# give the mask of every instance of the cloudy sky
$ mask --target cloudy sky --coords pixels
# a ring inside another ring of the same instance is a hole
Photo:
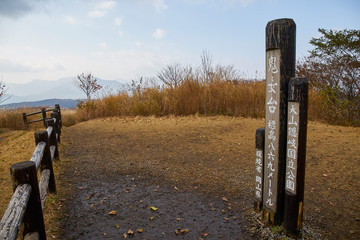
[[[82,72],[91,72],[98,77],[105,79],[135,79],[141,76],[154,76],[164,65],[175,63],[197,65],[200,61],[200,55],[205,50],[211,53],[215,64],[233,64],[238,70],[249,76],[255,76],[255,71],[264,72],[265,44],[265,27],[268,21],[279,18],[293,18],[297,25],[297,58],[306,56],[311,47],[308,40],[318,36],[317,28],[334,29],[360,29],[360,1],[356,0],[220,0],[0,0],[0,80],[13,83],[25,83],[34,79],[55,80],[64,77],[73,77]]]

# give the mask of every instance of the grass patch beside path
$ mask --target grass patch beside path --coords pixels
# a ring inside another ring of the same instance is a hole
[[[5,211],[12,196],[13,191],[10,173],[10,166],[13,164],[24,161],[29,161],[35,149],[34,131],[9,130],[5,129],[0,129],[0,200],[0,217],[1,219]],[[45,222],[46,230],[49,237],[52,231],[56,227],[56,223],[52,223],[52,219],[55,217],[54,213],[59,207],[58,201],[53,201],[54,198],[58,199],[57,195],[48,194],[47,201],[45,209]],[[56,176],[59,168],[59,164],[55,163],[54,165],[54,169]]]

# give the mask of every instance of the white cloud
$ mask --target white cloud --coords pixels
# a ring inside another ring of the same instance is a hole
[[[138,41],[135,43],[137,47],[143,46],[142,45],[142,43]]]
[[[104,42],[105,43],[100,43],[99,46],[103,48],[106,48],[107,46],[108,45]]]
[[[106,15],[108,13],[105,11],[101,11],[96,10],[88,12],[88,16],[92,18],[100,18]]]
[[[110,10],[117,5],[115,1],[101,1],[94,7],[93,11],[88,12],[88,16],[92,18],[100,18],[105,16],[108,12]]]
[[[75,18],[71,16],[65,16],[63,20],[65,22],[71,24],[76,24],[77,22]]]
[[[167,9],[169,7],[165,4],[165,0],[133,0],[131,1],[135,1],[144,5],[152,5],[155,10],[160,13],[161,12]]]
[[[118,33],[121,38],[123,36],[123,32],[120,30],[119,29]]]
[[[116,4],[116,2],[114,1],[103,1],[99,3],[96,6],[97,9],[109,9],[113,8]]]
[[[167,9],[168,7],[164,2],[164,0],[152,0],[152,4],[157,12],[161,12]]]
[[[158,29],[157,28],[153,34],[153,37],[156,39],[160,39],[164,37],[166,33],[165,31],[159,28]]]
[[[120,18],[115,18],[114,21],[115,25],[120,26],[122,24],[122,20],[124,19]]]
[[[244,7],[246,7],[256,1],[254,0],[221,0],[230,4],[239,4],[243,6]]]

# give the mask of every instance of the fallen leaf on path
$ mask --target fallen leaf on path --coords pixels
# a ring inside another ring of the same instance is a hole
[[[110,215],[116,215],[117,213],[117,211],[111,211],[107,214]]]
[[[152,206],[149,208],[153,211],[157,211],[157,208]]]
[[[155,219],[155,217],[150,217],[149,220],[151,220],[151,221]]]
[[[177,235],[179,235],[178,229],[177,231],[175,228],[174,233]]]
[[[86,200],[88,200],[92,198],[95,194],[94,193],[92,194],[88,196],[87,196]]]
[[[177,192],[178,190],[178,189],[175,185],[174,188]]]
[[[121,227],[117,224],[114,226],[117,228]]]
[[[190,231],[187,229],[184,229],[180,230],[181,234],[186,234]]]
[[[221,199],[225,202],[228,202],[228,199],[224,197]]]
[[[134,233],[130,228],[128,231],[128,234],[130,237],[134,235]]]
[[[125,238],[126,239],[128,235],[125,233],[123,234],[123,238]]]
[[[137,232],[142,233],[144,230],[145,229],[136,229]]]

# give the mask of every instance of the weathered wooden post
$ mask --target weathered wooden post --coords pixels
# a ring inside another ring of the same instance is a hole
[[[26,113],[22,113],[24,123],[27,125],[27,118]]]
[[[265,153],[264,176],[263,213],[263,219],[265,223],[273,225],[280,225],[283,219],[284,207],[285,172],[286,156],[287,124],[287,112],[288,84],[290,78],[295,76],[295,49],[296,25],[292,19],[278,19],[269,22],[266,27],[266,111],[265,122],[266,126],[265,135]]]
[[[54,119],[49,119],[46,121],[47,127],[52,127],[53,129],[50,136],[49,137],[49,142],[50,146],[55,146],[55,148],[54,159],[59,160],[59,154],[57,142],[56,136],[55,125]]]
[[[24,183],[31,185],[31,192],[30,196],[24,217],[23,222],[23,231],[20,231],[20,240],[28,233],[34,232],[38,232],[41,239],[46,239],[45,227],[40,197],[38,184],[36,167],[34,162],[30,161],[26,161],[15,164],[10,167],[10,171],[13,187],[14,192],[17,186]]]
[[[58,115],[59,113],[59,119],[60,131],[62,127],[62,121],[61,112],[60,105],[59,104],[55,104],[55,110],[56,108]]]
[[[51,157],[50,147],[48,135],[47,131],[39,131],[34,133],[36,145],[40,142],[45,142],[45,147],[44,151],[43,156],[40,163],[40,168],[41,172],[46,169],[49,169],[50,171],[49,186],[48,186],[50,194],[51,193],[55,193],[56,195],[56,188],[55,179]]]
[[[60,127],[58,113],[56,112],[52,112],[51,114],[51,118],[55,118],[56,119],[54,127],[55,127],[55,131],[57,135],[57,141],[60,142],[60,136],[61,132]]]
[[[265,132],[265,128],[259,128],[256,130],[255,151],[255,196],[254,207],[255,211],[259,212],[262,210],[263,204],[263,196],[264,168],[264,144]]]
[[[44,108],[43,107],[41,111],[42,115],[43,122],[45,129],[46,127],[46,109]]]
[[[298,235],[301,229],[302,224],[304,192],[305,174],[306,150],[307,128],[308,89],[308,80],[305,78],[292,78],[289,83],[288,100],[288,121],[287,144],[286,169],[285,182],[285,192],[284,215],[284,222],[283,224],[287,232],[293,235]]]

